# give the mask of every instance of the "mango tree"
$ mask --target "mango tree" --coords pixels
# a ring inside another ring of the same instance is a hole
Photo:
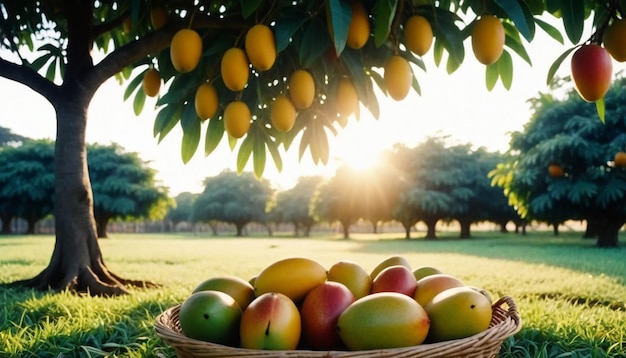
[[[241,174],[230,171],[224,171],[218,175],[206,179],[204,183],[205,189],[195,200],[192,207],[191,218],[192,222],[203,222],[218,221],[233,224],[236,229],[236,236],[241,237],[247,224],[251,222],[267,223],[267,212],[273,196],[273,190],[267,180],[257,180],[251,172],[245,172]]]
[[[94,213],[97,229],[98,238],[108,238],[107,228],[109,221],[116,219],[128,220],[135,219],[162,219],[165,215],[168,207],[171,203],[166,188],[158,185],[155,178],[156,172],[149,167],[147,163],[141,160],[137,153],[124,152],[118,144],[106,145],[93,144],[88,146],[88,162],[90,178],[94,197]]]
[[[312,200],[316,192],[323,181],[323,178],[319,176],[307,176],[299,178],[297,183],[292,188],[277,192],[275,202],[269,214],[270,220],[276,223],[291,223],[294,227],[294,233],[297,237],[302,228],[304,236],[308,237],[312,228],[318,221],[312,213],[310,208]]]
[[[378,97],[387,95],[399,101],[411,87],[420,93],[419,79],[424,49],[452,74],[466,59],[464,43],[471,40],[477,59],[485,64],[487,84],[491,89],[500,80],[507,89],[512,81],[514,55],[532,64],[524,44],[532,42],[539,29],[563,43],[563,35],[544,19],[557,13],[572,44],[600,42],[608,24],[622,14],[624,0],[584,1],[496,0],[481,1],[457,0],[436,1],[376,0],[353,2],[342,0],[312,1],[222,1],[166,2],[146,0],[110,1],[57,0],[53,1],[13,1],[0,3],[0,76],[24,84],[49,101],[55,110],[57,130],[55,154],[55,212],[56,244],[49,264],[38,276],[20,283],[44,289],[70,289],[104,295],[125,294],[128,281],[108,270],[96,240],[96,226],[93,217],[93,197],[87,168],[85,135],[88,107],[95,92],[106,80],[114,76],[127,84],[126,97],[133,97],[134,110],[141,111],[146,95],[155,95],[160,85],[155,69],[166,85],[159,99],[153,134],[161,141],[175,126],[181,126],[184,133],[181,145],[182,161],[187,161],[198,149],[201,138],[205,138],[202,151],[207,155],[224,139],[238,151],[237,168],[242,169],[251,157],[257,176],[262,174],[268,152],[278,169],[283,168],[279,148],[289,149],[295,141],[301,156],[308,151],[316,163],[326,163],[329,155],[328,136],[334,134],[346,116],[358,115],[360,103],[378,119],[380,112]],[[314,95],[310,101],[311,81],[301,87],[296,121],[288,82],[295,70],[307,70],[313,79]],[[426,42],[405,29],[408,18],[419,14],[429,21]],[[266,40],[249,42],[256,48],[243,54],[230,48],[245,49],[247,32],[256,25],[264,25],[272,31],[268,41],[267,28],[254,32]],[[253,64],[244,71],[227,71],[226,78],[220,71],[223,56],[228,68],[248,57]],[[202,95],[213,99],[212,105],[195,108],[195,92],[203,83]],[[583,37],[584,20],[593,16],[594,29]],[[276,100],[282,108],[272,121],[271,104]],[[354,14],[370,14],[359,19],[356,31],[351,32]],[[140,86],[144,73],[149,74],[146,87]],[[557,68],[569,52],[554,61]],[[491,26],[477,26],[484,17]],[[362,9],[354,10],[351,4],[361,4]],[[210,116],[208,123],[198,120]]]
[[[626,209],[622,202],[626,196],[626,112],[621,104],[626,100],[626,79],[619,79],[606,96],[606,114],[604,124],[596,119],[595,106],[582,100],[573,92],[562,101],[543,94],[536,103],[535,113],[523,132],[515,134],[511,142],[511,152],[516,153],[509,162],[502,164],[493,174],[495,183],[504,188],[510,200],[526,218],[555,223],[571,220],[586,220],[591,234],[597,238],[597,247],[618,247],[618,232],[626,221]]]

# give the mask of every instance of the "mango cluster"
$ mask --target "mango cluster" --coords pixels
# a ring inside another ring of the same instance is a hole
[[[267,350],[361,350],[405,347],[468,337],[486,330],[492,320],[492,299],[485,290],[464,284],[461,280],[434,267],[424,266],[413,269],[407,259],[401,256],[388,256],[370,272],[354,261],[340,260],[327,269],[315,260],[305,257],[290,257],[273,262],[248,281],[234,276],[214,276],[199,284],[180,306],[179,317],[182,333],[190,338],[241,348]]]

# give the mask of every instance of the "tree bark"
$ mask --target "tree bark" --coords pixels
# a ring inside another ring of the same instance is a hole
[[[435,239],[437,238],[436,231],[436,225],[438,221],[438,219],[434,218],[428,218],[430,219],[425,219],[424,221],[427,226],[427,231],[426,238],[429,239]]]
[[[471,238],[471,222],[468,220],[459,220],[460,228],[460,238]]]
[[[96,222],[97,236],[99,238],[108,238],[108,234],[107,229],[111,216],[104,214],[99,214],[101,215],[96,215],[96,219],[95,217]]]
[[[341,221],[342,228],[343,234],[343,238],[345,239],[349,239],[350,237],[349,229],[350,225],[348,222]]]
[[[2,215],[0,218],[2,225],[2,229],[0,233],[6,235],[11,234],[12,232],[11,225],[12,219],[13,221],[13,216],[9,215]]]
[[[602,248],[615,248],[619,247],[619,231],[624,224],[626,220],[619,218],[604,217],[606,218],[597,220],[597,237],[596,246]]]

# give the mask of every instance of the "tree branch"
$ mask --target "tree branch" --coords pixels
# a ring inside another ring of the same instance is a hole
[[[56,85],[42,76],[36,71],[26,65],[19,65],[1,58],[0,59],[0,76],[22,84],[30,88],[44,97],[52,104],[54,104],[54,99],[59,90],[59,86]]]

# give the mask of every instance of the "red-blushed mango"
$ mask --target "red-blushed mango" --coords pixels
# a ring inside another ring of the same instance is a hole
[[[347,307],[355,301],[355,298],[351,291],[344,285],[340,283],[331,281],[327,281],[313,288],[306,296],[300,308],[302,328],[302,338],[307,347],[317,350],[338,350],[344,348],[343,344],[336,329],[337,322],[340,315]]]
[[[410,297],[414,296],[417,285],[417,280],[410,269],[401,265],[394,265],[385,268],[372,280],[371,293],[384,292],[396,292],[404,294]]]
[[[577,91],[581,97],[588,102],[594,102],[603,98],[608,91],[610,87],[612,79],[612,60],[611,56],[606,49],[596,44],[586,44],[577,49],[572,56],[571,61],[571,74]]]
[[[274,292],[269,292],[259,296],[254,300],[250,304],[242,313],[240,325],[241,348],[268,350],[293,350],[297,348],[301,334],[301,317],[297,307],[291,299],[282,294]]]
[[[464,286],[464,283],[459,279],[451,275],[445,274],[433,274],[425,277],[417,281],[417,285],[414,297],[417,302],[421,305],[424,306],[431,301],[434,296],[441,292],[451,288]]]

